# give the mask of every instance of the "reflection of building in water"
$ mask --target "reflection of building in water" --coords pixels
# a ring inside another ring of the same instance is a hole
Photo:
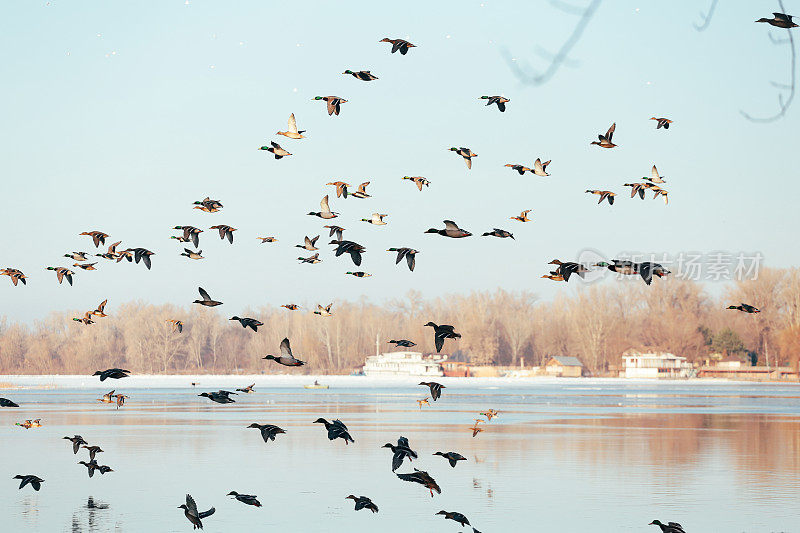
[[[363,369],[365,376],[390,376],[395,375],[428,377],[433,376],[438,377],[443,375],[441,363],[448,357],[444,355],[433,355],[423,356],[421,352],[399,351],[397,352],[383,353],[367,357]]]
[[[643,353],[633,350],[628,350],[622,354],[622,369],[619,377],[634,378],[686,378],[692,376],[694,372],[692,365],[687,362],[686,358],[677,356],[671,353],[664,352],[652,353]]]
[[[562,377],[582,377],[584,368],[580,360],[576,357],[572,356],[551,356],[545,364],[545,371],[547,375]]]

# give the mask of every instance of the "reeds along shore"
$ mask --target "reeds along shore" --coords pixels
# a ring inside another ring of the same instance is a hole
[[[800,268],[787,269],[762,269],[757,280],[737,282],[721,295],[713,297],[697,283],[668,277],[648,287],[632,280],[580,286],[552,301],[539,301],[533,293],[494,291],[427,299],[413,290],[402,298],[382,304],[336,301],[330,317],[314,316],[311,302],[297,311],[288,311],[275,302],[243,313],[265,323],[256,333],[229,319],[233,311],[150,305],[140,302],[119,303],[110,301],[106,311],[110,316],[87,326],[70,319],[80,313],[54,313],[33,324],[12,323],[7,317],[0,320],[0,374],[90,373],[100,367],[119,366],[137,373],[255,373],[280,371],[264,364],[260,357],[276,351],[284,335],[291,338],[294,352],[309,364],[291,373],[347,373],[363,364],[364,357],[376,352],[376,337],[383,352],[393,349],[386,340],[404,338],[418,343],[414,350],[433,352],[431,329],[422,326],[429,320],[455,325],[463,338],[446,342],[443,353],[459,355],[476,364],[518,365],[521,357],[529,365],[541,363],[548,355],[574,355],[580,357],[590,371],[599,372],[620,362],[621,353],[630,348],[668,351],[701,362],[715,352],[747,361],[755,356],[760,364],[797,366],[800,349]],[[762,309],[760,314],[747,314],[725,309],[745,301]],[[184,322],[183,333],[174,332],[170,318]]]

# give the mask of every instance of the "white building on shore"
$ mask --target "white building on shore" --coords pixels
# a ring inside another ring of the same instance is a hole
[[[654,353],[643,353],[633,350],[629,350],[622,355],[622,370],[619,377],[632,378],[689,378],[693,373],[693,366],[687,362],[686,358],[677,356],[671,353],[662,352]]]
[[[401,351],[382,353],[367,357],[363,369],[365,376],[406,376],[439,377],[444,375],[441,364],[448,357],[444,355],[432,355],[425,357],[421,352]]]

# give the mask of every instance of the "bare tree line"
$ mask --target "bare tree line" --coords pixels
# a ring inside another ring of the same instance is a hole
[[[540,364],[552,355],[577,355],[591,371],[599,375],[620,362],[620,354],[628,349],[669,351],[700,363],[716,352],[767,365],[797,365],[800,352],[800,268],[787,269],[762,269],[757,280],[737,282],[720,297],[711,297],[697,282],[665,277],[646,287],[639,279],[579,286],[545,303],[529,292],[512,293],[502,290],[424,299],[417,291],[409,291],[405,297],[382,304],[366,302],[335,302],[332,317],[320,317],[306,310],[294,311],[265,307],[244,313],[265,323],[256,334],[212,309],[157,305],[135,302],[107,306],[109,316],[87,326],[70,320],[81,313],[54,313],[31,325],[0,320],[0,372],[7,374],[85,374],[108,367],[124,367],[135,373],[279,373],[286,370],[261,360],[265,354],[276,353],[282,337],[290,337],[295,354],[308,364],[292,372],[325,373],[348,373],[361,367],[366,356],[376,352],[376,339],[382,352],[391,349],[386,340],[406,338],[419,344],[415,349],[428,353],[434,351],[432,330],[422,325],[429,321],[454,325],[463,338],[446,343],[444,352],[454,358],[480,364],[519,365],[523,358],[527,366]],[[749,315],[724,308],[744,302],[760,307],[762,313]],[[174,332],[169,318],[184,321],[183,333]]]

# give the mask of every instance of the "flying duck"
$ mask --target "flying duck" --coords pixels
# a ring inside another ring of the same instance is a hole
[[[651,183],[658,183],[656,184],[666,183],[662,176],[660,176],[655,165],[652,166],[650,177],[643,177],[642,179],[650,182]]]
[[[80,268],[83,270],[97,270],[94,265],[98,264],[95,262],[93,263],[75,263],[71,266]]]
[[[486,106],[489,106],[495,103],[500,112],[505,112],[506,108],[505,104],[511,101],[503,96],[484,96],[479,97],[483,100],[487,100]]]
[[[29,475],[17,475],[12,479],[20,479],[21,481],[18,490],[21,490],[25,486],[29,484],[35,491],[39,491],[44,480],[35,475],[27,474]]]
[[[433,322],[429,322],[424,325],[429,326],[434,328],[434,339],[437,353],[440,352],[444,344],[444,340],[448,338],[452,338],[454,339],[461,338],[461,334],[454,332],[454,327],[451,325],[437,325]]]
[[[416,400],[416,401],[418,404],[420,410],[422,410],[422,406],[425,405],[429,406],[430,408],[430,403],[428,402],[428,398],[430,397],[426,397],[420,400]]]
[[[199,209],[211,213],[216,212],[223,208],[223,204],[217,200],[212,200],[208,196],[200,201],[193,202],[193,209]]]
[[[478,156],[478,154],[473,152],[468,148],[464,147],[452,147],[448,149],[455,152],[459,155],[464,159],[468,169],[471,169],[472,163],[471,159]]]
[[[107,379],[120,379],[129,377],[130,371],[118,368],[112,368],[101,371],[97,371],[92,375],[99,376],[101,382]]]
[[[492,409],[487,410],[489,411],[484,412],[480,412],[479,414],[486,417],[487,421],[491,421],[493,417],[497,417],[499,415],[499,411]]]
[[[329,207],[329,198],[326,194],[320,202],[321,212],[309,212],[308,215],[315,216],[324,219],[330,219],[338,217],[338,213],[332,212]]]
[[[372,275],[363,271],[359,271],[351,272],[349,271],[344,274],[348,275],[352,275],[355,277],[362,278],[367,277],[371,277]]]
[[[183,509],[186,517],[193,525],[193,529],[203,529],[201,519],[213,515],[215,511],[214,507],[204,512],[199,512],[195,501],[190,494],[186,494],[186,503],[177,507]]]
[[[219,233],[221,240],[228,239],[229,243],[233,244],[234,238],[233,233],[237,229],[227,225],[216,225],[209,228],[210,229],[217,229]]]
[[[85,252],[74,252],[70,254],[65,254],[64,257],[71,258],[76,261],[86,261],[87,259],[87,253]]]
[[[451,467],[455,468],[458,461],[466,461],[467,459],[459,453],[450,451],[451,452],[436,452],[431,455],[440,456],[448,460]]]
[[[409,463],[418,457],[417,453],[411,449],[408,439],[402,436],[398,438],[397,445],[387,443],[381,447],[385,448],[389,448],[393,451],[392,468],[393,472],[397,470],[402,464],[405,458],[409,458]]]
[[[438,515],[444,515],[445,519],[449,519],[454,521],[458,523],[463,527],[466,525],[470,525],[470,523],[466,517],[462,514],[457,512],[449,512],[442,510],[435,514]]]
[[[297,247],[312,251],[319,250],[315,245],[320,236],[318,235],[312,239],[307,236],[304,237],[304,244],[294,245]]]
[[[109,236],[101,231],[93,230],[94,231],[84,232],[80,233],[81,236],[85,235],[91,237],[94,244],[97,248],[101,244],[105,244],[105,239]]]
[[[595,263],[595,266],[604,267],[613,272],[623,275],[631,275],[640,274],[647,285],[651,284],[654,275],[659,277],[663,277],[671,273],[671,272],[658,263],[650,262],[634,263],[636,262],[614,259],[612,263],[604,262]]]
[[[101,257],[105,259],[113,260],[117,258],[116,247],[123,241],[118,241],[108,246],[107,253],[101,254],[95,254],[95,256]]]
[[[295,304],[284,304],[279,307],[283,307],[291,311],[294,311],[299,309],[301,307]]]
[[[403,39],[391,39],[387,37],[378,42],[387,42],[392,44],[391,54],[393,54],[398,51],[403,55],[407,54],[409,48],[417,46]]]
[[[286,434],[286,431],[279,427],[271,424],[263,424],[253,423],[246,428],[252,428],[259,429],[262,437],[266,444],[269,440],[275,441],[277,434]]]
[[[243,328],[251,328],[255,332],[257,332],[257,328],[264,325],[263,322],[253,318],[241,318],[237,316],[233,316],[228,320],[235,320],[239,322]]]
[[[582,278],[583,278],[588,270],[585,266],[572,262],[563,262],[557,259],[553,259],[549,264],[559,265],[556,272],[564,278],[564,281],[568,282],[571,275],[576,274]]]
[[[787,29],[799,26],[792,21],[793,16],[782,13],[773,13],[773,19],[761,18],[755,21],[761,23],[767,23],[775,27]]]
[[[663,128],[665,129],[669,129],[670,125],[673,121],[669,119],[665,118],[663,118],[651,117],[650,120],[656,120],[657,122],[657,129]]]
[[[273,360],[277,363],[286,366],[301,366],[305,364],[305,362],[295,358],[292,353],[289,338],[284,338],[280,345],[280,349],[281,355],[277,357],[273,355],[267,355],[261,359]]]
[[[183,230],[183,242],[189,241],[190,239],[195,248],[199,248],[199,233],[203,233],[203,230],[193,226],[175,226],[173,229]]]
[[[682,527],[679,523],[675,522],[669,522],[666,524],[661,523],[659,520],[653,520],[649,525],[656,525],[660,527],[662,533],[686,533]]]
[[[93,477],[95,470],[99,471],[102,475],[108,472],[113,472],[113,469],[106,465],[99,465],[95,460],[90,460],[90,462],[81,461],[77,462],[87,467],[88,471],[88,475],[91,479]]]
[[[370,510],[374,513],[377,513],[379,511],[377,506],[373,503],[371,499],[365,496],[361,496],[357,497],[353,495],[349,495],[344,499],[351,499],[355,501],[355,510],[358,511],[365,508]]]
[[[327,104],[327,109],[329,116],[334,114],[338,116],[340,112],[340,105],[349,101],[337,96],[316,96],[313,100],[324,100]]]
[[[183,327],[184,325],[182,321],[173,319],[167,319],[166,321],[172,324],[172,332],[175,333],[182,333]]]
[[[113,403],[112,397],[114,394],[115,390],[113,390],[103,395],[102,398],[98,398],[97,401],[103,403]]]
[[[497,228],[492,228],[494,229],[490,232],[483,233],[482,236],[493,236],[501,238],[510,238],[514,239],[514,235],[505,230]]]
[[[523,210],[519,216],[511,217],[509,219],[514,220],[522,222],[529,222],[530,220],[527,215],[532,210]]]
[[[283,132],[279,131],[275,134],[281,135],[293,139],[301,139],[305,137],[301,134],[307,130],[298,130],[294,113],[289,115],[288,124],[288,130]]]
[[[480,419],[475,419],[474,425],[468,429],[473,432],[472,433],[473,438],[477,436],[477,434],[483,431],[483,429],[479,427],[479,423],[484,421]]]
[[[15,268],[6,268],[4,269],[0,269],[0,275],[5,275],[9,276],[13,285],[16,286],[20,280],[26,286],[26,276],[19,270]]]
[[[80,447],[83,449],[87,449],[88,453],[89,453],[90,461],[95,461],[96,454],[99,453],[103,453],[104,451],[98,446],[89,446],[85,445]]]
[[[397,252],[396,263],[397,265],[405,256],[409,270],[413,272],[415,267],[415,257],[419,252],[419,251],[406,247],[399,248],[390,248],[386,250],[392,252]]]
[[[263,505],[258,501],[257,496],[254,495],[240,494],[235,491],[232,491],[227,494],[229,496],[234,496],[235,499],[245,504],[250,505],[257,507],[261,507]]]
[[[329,317],[333,315],[330,311],[330,310],[333,304],[332,303],[324,307],[321,305],[317,304],[317,309],[312,313],[325,317]]]
[[[330,237],[336,236],[336,240],[342,240],[343,231],[345,231],[345,228],[335,225],[326,225],[322,227],[330,229],[329,236]]]
[[[323,423],[328,433],[328,439],[332,441],[338,438],[340,438],[344,440],[346,444],[354,441],[344,423],[337,419],[330,422],[323,418],[319,418],[313,422],[316,423]]]
[[[668,191],[664,189],[657,186],[653,186],[649,188],[654,192],[653,200],[654,199],[658,198],[658,196],[663,196],[664,202],[666,206],[668,203]]]
[[[352,261],[356,266],[360,266],[362,262],[362,255],[366,250],[363,246],[355,242],[346,240],[342,241],[337,240],[333,240],[328,244],[333,244],[337,246],[335,252],[335,256],[338,257],[345,253],[350,254]]]
[[[276,160],[283,158],[285,156],[291,156],[292,154],[281,147],[277,142],[271,141],[269,146],[262,146],[258,149],[267,151],[273,153]]]
[[[316,253],[311,256],[305,258],[303,257],[298,257],[297,259],[302,263],[316,264],[322,262],[322,261],[319,257],[319,253]]]
[[[437,401],[441,396],[441,389],[446,388],[445,386],[435,382],[420,382],[419,385],[421,386],[425,386],[429,387],[431,394],[432,400]]]
[[[738,306],[731,305],[725,309],[736,310],[750,314],[757,313],[761,313],[760,309],[748,304],[742,303]]]
[[[366,187],[371,183],[368,181],[360,184],[355,192],[351,193],[352,197],[363,199],[371,197],[366,191]]]
[[[0,397],[0,407],[19,407],[19,405],[12,401],[8,399]]]
[[[254,389],[255,383],[243,388],[237,388],[236,391],[238,392],[251,393],[255,392]]]
[[[95,310],[91,311],[91,314],[103,318],[101,317],[105,317],[109,316],[104,313],[104,309],[109,299],[105,299],[105,300],[101,302]]]
[[[79,448],[80,450],[81,445],[89,444],[79,435],[75,435],[71,437],[66,436],[61,439],[72,441],[73,453],[77,455]]]
[[[546,171],[547,166],[551,163],[551,159],[543,163],[541,161],[538,157],[534,163],[533,175],[534,174],[538,176],[544,177],[551,176]]]
[[[640,199],[645,199],[645,192],[647,188],[648,183],[626,183],[623,185],[631,187],[631,198],[634,198],[638,192]]]
[[[406,176],[401,179],[406,180],[411,180],[417,187],[421,192],[423,187],[429,187],[430,181],[425,178],[421,176],[412,177],[410,176]]]
[[[271,243],[273,242],[277,242],[277,238],[273,236],[268,236],[270,237],[257,237],[257,239],[260,239],[262,244],[267,242]]]
[[[63,279],[67,278],[68,283],[72,286],[73,285],[72,276],[76,273],[64,267],[46,267],[47,270],[52,270],[56,272],[58,283],[62,285]]]
[[[416,343],[406,339],[402,339],[398,340],[390,340],[386,343],[395,344],[397,348],[398,347],[408,347],[408,348],[412,347],[416,345]]]
[[[603,148],[612,148],[617,146],[616,144],[612,143],[612,139],[615,129],[616,124],[614,122],[607,131],[605,135],[599,134],[598,139],[600,140],[591,142],[590,144],[599,146]]]
[[[222,304],[224,302],[213,300],[207,292],[202,287],[198,287],[199,294],[200,294],[203,300],[196,300],[192,302],[207,307],[212,307],[217,306]]]
[[[78,322],[82,323],[86,325],[94,324],[94,322],[91,318],[92,314],[91,311],[87,311],[83,317],[79,318],[72,318],[72,320]]]
[[[440,229],[430,228],[423,233],[433,233],[452,238],[459,238],[468,237],[472,235],[469,231],[464,230],[458,227],[458,226],[455,222],[448,220],[444,220],[443,222],[446,228],[439,230]]]
[[[532,172],[534,171],[530,168],[519,164],[505,164],[504,167],[509,167],[516,171],[521,175],[524,175],[525,172]]]
[[[587,190],[584,192],[594,194],[599,196],[598,204],[602,203],[603,199],[607,201],[609,205],[613,205],[616,194],[610,191],[604,190]]]
[[[238,393],[224,390],[220,390],[215,392],[204,392],[198,395],[200,397],[205,397],[212,401],[216,403],[224,404],[231,403],[235,403],[235,400],[229,397],[232,394],[236,394]]]
[[[196,252],[186,248],[184,248],[184,253],[179,254],[193,260],[205,259],[202,255],[202,250],[197,250]]]
[[[336,189],[336,193],[337,197],[342,197],[346,199],[348,195],[348,188],[351,185],[342,181],[336,181],[334,182],[329,182],[325,185],[333,185]]]
[[[129,399],[130,397],[126,395],[120,394],[118,394],[113,397],[116,399],[116,409],[118,409],[124,405],[126,399]]]
[[[362,218],[361,221],[364,221],[374,225],[385,225],[388,223],[383,220],[388,214],[373,213],[370,218]]]
[[[437,494],[441,494],[441,489],[436,482],[434,478],[425,471],[421,471],[415,468],[413,473],[400,474],[396,474],[399,479],[407,481],[421,484],[427,488],[430,492],[432,497],[435,490]]]
[[[370,71],[363,71],[365,70],[357,71],[353,71],[348,69],[342,73],[348,76],[348,74],[362,81],[373,81],[379,78],[373,75],[372,75]]]

